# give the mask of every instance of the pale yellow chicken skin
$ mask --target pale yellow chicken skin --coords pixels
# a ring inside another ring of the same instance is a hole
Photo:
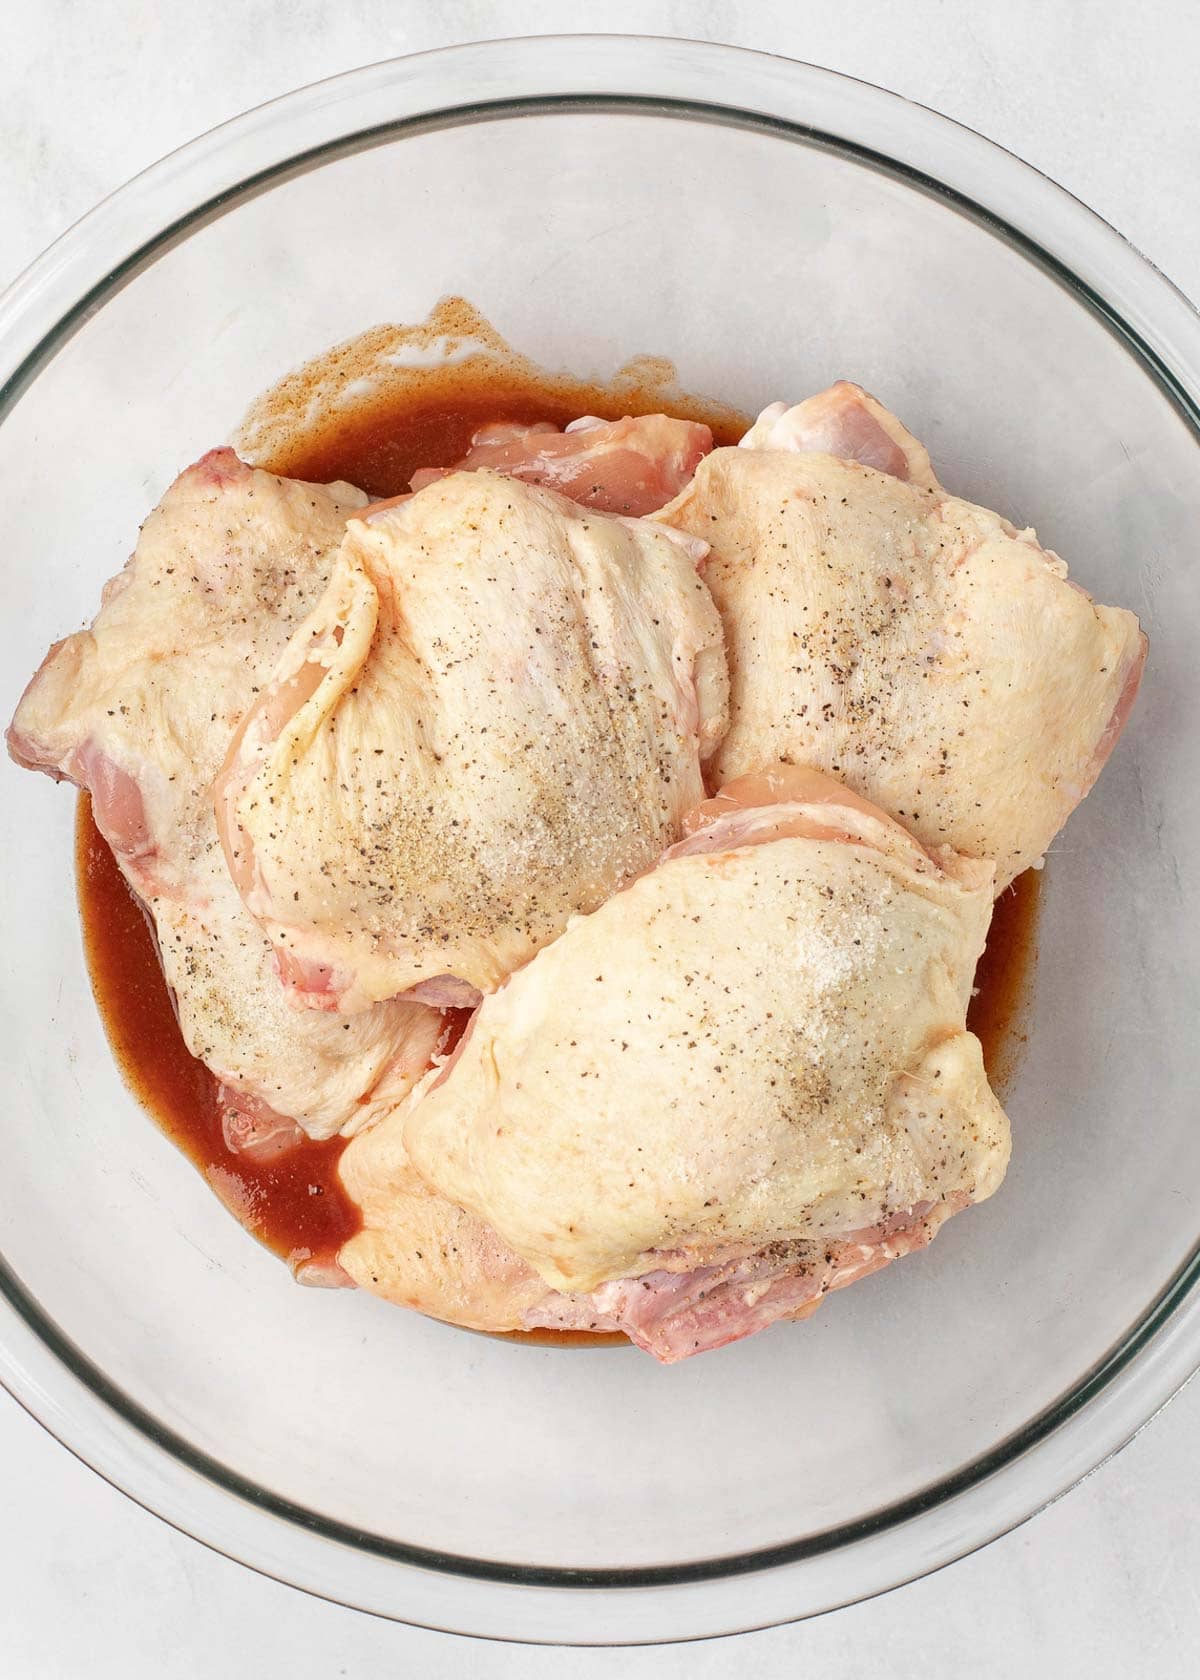
[[[213,816],[212,785],[236,727],[293,630],[323,591],[349,516],[367,501],[350,485],[310,486],[249,468],[229,450],[217,450],[181,474],[144,523],[135,554],[107,587],[94,625],[56,645],[30,684],[9,730],[10,749],[19,761],[89,788],[95,817],[125,874],[153,915],[164,967],[188,1048],[224,1080],[228,1107],[257,1126],[283,1115],[317,1138],[355,1129],[391,1107],[426,1069],[443,1030],[440,1013],[414,1004],[394,1003],[356,1018],[352,1025],[291,1010],[277,977],[269,944],[244,909],[226,869]]]
[[[996,890],[1040,860],[1070,812],[1091,787],[1133,701],[1146,646],[1133,613],[1099,605],[1068,582],[1065,563],[996,514],[943,492],[920,446],[879,403],[845,384],[792,410],[768,409],[738,449],[718,449],[699,463],[693,482],[656,517],[708,541],[712,551],[704,573],[725,625],[731,685],[731,724],[713,766],[719,780],[739,776],[778,759],[828,770],[902,820],[923,841],[996,862]]]
[[[545,1281],[481,1220],[432,1189],[410,1164],[393,1121],[363,1132],[340,1158],[339,1173],[346,1192],[362,1212],[363,1228],[339,1249],[338,1262],[354,1283],[397,1304],[466,1328],[500,1333],[523,1328],[536,1317],[537,1306],[549,1294]]]
[[[346,1156],[369,1156],[379,1172],[393,1151],[447,1198],[477,1215],[554,1289],[576,1293],[660,1268],[681,1271],[783,1242],[885,1228],[896,1214],[988,1196],[1003,1177],[1009,1146],[1007,1120],[986,1082],[979,1043],[963,1026],[975,965],[983,946],[992,904],[992,867],[943,852],[936,862],[897,825],[823,777],[790,783],[785,769],[761,797],[732,801],[645,875],[568,930],[482,1004],[453,1062]]]
[[[550,491],[480,471],[453,474],[366,521],[352,519],[325,596],[292,641],[235,744],[217,803],[227,854],[247,905],[271,937],[298,1002],[350,1012],[405,991],[439,1002],[467,1001],[491,989],[561,931],[573,914],[593,909],[677,836],[681,815],[702,795],[701,764],[725,730],[727,690],[721,625],[695,564],[704,547],[647,523],[587,512]]]

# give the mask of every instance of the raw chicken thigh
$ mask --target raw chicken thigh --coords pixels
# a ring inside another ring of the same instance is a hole
[[[349,485],[319,486],[284,480],[246,466],[229,450],[215,450],[180,476],[145,522],[132,560],[107,586],[95,624],[55,645],[27,689],[8,734],[17,761],[90,789],[96,821],[130,883],[150,909],[186,1043],[226,1084],[230,1141],[252,1140],[296,1122],[316,1138],[354,1129],[395,1103],[427,1067],[444,1030],[441,1013],[410,1003],[390,1004],[345,1024],[289,1009],[266,940],[246,913],[226,869],[216,832],[210,787],[238,722],[298,621],[321,595],[348,516],[367,500]]]
[[[455,467],[422,470],[413,475],[412,488],[418,490],[455,470],[491,469],[556,490],[580,504],[616,514],[643,516],[663,506],[686,486],[700,460],[714,445],[709,427],[658,413],[608,422],[589,415],[571,422],[562,433],[546,421],[530,425],[496,421],[475,432],[467,455]]]
[[[674,1360],[812,1309],[823,1294],[926,1242],[948,1214],[995,1191],[1008,1163],[1008,1122],[986,1083],[978,1041],[963,1027],[973,974],[991,914],[992,866],[943,851],[931,856],[899,825],[828,777],[783,767],[732,786],[690,818],[692,832],[647,873],[569,929],[481,1005],[456,1053],[407,1103],[347,1148],[342,1174],[365,1209],[366,1230],[343,1261],[361,1283],[397,1295],[387,1256],[401,1247],[388,1221],[387,1198],[371,1190],[411,1172],[476,1217],[545,1281],[543,1298],[521,1291],[522,1323],[622,1329],[660,1359]]]
[[[474,1001],[561,932],[573,914],[594,909],[678,836],[681,815],[702,796],[701,767],[726,727],[726,678],[720,622],[695,566],[704,546],[648,523],[588,513],[554,493],[486,471],[454,474],[367,521],[351,520],[325,596],[295,635],[235,741],[218,795],[218,817],[235,881],[279,952],[280,970],[300,1003],[351,1012],[406,991],[442,1004]]]
[[[714,766],[720,778],[740,776],[776,759],[827,769],[904,821],[921,841],[996,861],[996,890],[1039,859],[1100,771],[1135,696],[1147,645],[1133,613],[1096,604],[1068,579],[1065,563],[999,516],[943,492],[922,448],[888,412],[856,387],[843,384],[792,409],[769,408],[737,449],[718,449],[701,461],[691,485],[656,517],[711,544],[705,576],[724,621],[731,681],[731,724]]]

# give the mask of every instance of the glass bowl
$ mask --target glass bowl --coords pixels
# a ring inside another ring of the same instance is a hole
[[[58,1438],[131,1496],[199,1539],[280,1579],[369,1611],[463,1633],[570,1642],[666,1640],[746,1629],[842,1605],[934,1569],[1030,1516],[1128,1439],[1200,1363],[1200,1147],[1195,1076],[1200,780],[1196,775],[1200,324],[1183,298],[1105,224],[1037,173],[959,126],[874,88],[784,60],[676,40],[573,37],[472,45],[366,68],[254,111],[164,160],[75,226],[0,303],[7,605],[2,628],[6,711],[52,639],[88,618],[145,514],[177,469],[233,430],[253,396],[291,366],[378,321],[420,319],[441,293],[465,293],[517,347],[545,364],[603,376],[642,350],[673,358],[683,385],[749,409],[850,376],[880,393],[929,445],[945,483],[1036,528],[1090,590],[1142,614],[1153,649],[1141,700],[1118,753],[1048,860],[1030,1046],[1008,1096],[1016,1149],[1002,1193],[947,1228],[932,1249],[832,1300],[815,1318],[668,1370],[631,1351],[537,1349],[465,1334],[357,1294],[307,1291],[241,1231],[121,1085],[88,991],[72,884],[73,801],[41,778],[6,773],[0,815],[7,850],[0,1378]]]

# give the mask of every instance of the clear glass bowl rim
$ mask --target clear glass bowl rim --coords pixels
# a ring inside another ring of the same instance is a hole
[[[1200,317],[1180,291],[1101,218],[1033,168],[967,128],[895,94],[819,67],[741,49],[671,37],[568,35],[469,43],[372,65],[302,88],[234,119],[170,154],[111,195],[49,247],[0,297],[0,423],[80,325],[135,275],[204,223],[281,180],[347,153],[436,127],[566,109],[623,110],[754,128],[803,144],[828,147],[943,200],[1019,250],[1099,317],[1152,377],[1200,441]],[[0,1256],[0,1383],[59,1440],[120,1490],[179,1529],[266,1574],[335,1601],[420,1625],[496,1638],[569,1643],[629,1643],[716,1636],[816,1614],[913,1580],[989,1542],[1041,1509],[1122,1447],[1200,1367],[1200,1241],[1188,1259],[1108,1354],[1050,1406],[978,1459],[912,1498],[833,1531],[760,1551],[649,1568],[588,1571],[451,1556],[353,1531],[243,1480],[168,1430],[112,1384],[48,1318]]]

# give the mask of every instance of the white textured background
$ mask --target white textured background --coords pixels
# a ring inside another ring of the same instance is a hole
[[[239,111],[316,78],[407,51],[499,35],[582,29],[688,35],[774,50],[873,80],[964,121],[1040,167],[1112,221],[1194,299],[1200,295],[1200,6],[1184,0],[842,0],[671,4],[664,0],[442,0],[0,0],[0,285],[101,196],[165,152]],[[1200,1383],[1194,1384],[1119,1457],[1049,1511],[973,1558],[877,1601],[802,1625],[730,1640],[641,1651],[567,1651],[486,1645],[394,1626],[304,1597],[206,1551],[132,1505],[72,1459],[5,1397],[0,1395],[0,1678],[9,1680],[314,1680],[478,1676],[488,1680],[658,1680],[811,1676],[815,1680],[1051,1680],[1195,1680],[1200,1659]]]

